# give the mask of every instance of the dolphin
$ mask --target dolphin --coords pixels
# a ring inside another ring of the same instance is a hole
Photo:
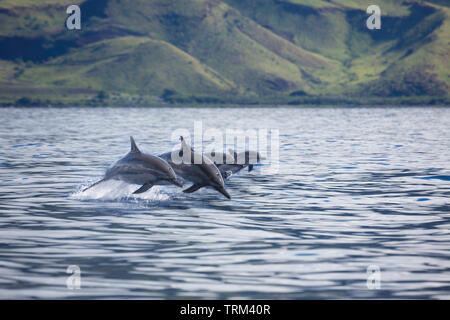
[[[229,153],[213,152],[203,154],[211,160],[212,160],[219,170],[223,178],[226,179],[243,168],[243,166],[235,163],[234,153],[229,148]]]
[[[233,154],[235,161],[236,164],[242,164],[243,168],[248,167],[248,172],[252,172],[255,163],[260,163],[261,161],[267,159],[259,153],[260,152],[248,150],[243,152],[237,153],[230,149],[229,148],[229,152]]]
[[[110,168],[106,172],[103,179],[84,189],[83,192],[100,183],[110,180],[120,180],[132,184],[138,184],[142,186],[132,193],[135,194],[139,194],[148,190],[154,185],[164,185],[173,184],[182,188],[183,184],[178,181],[175,173],[171,166],[164,160],[159,157],[143,153],[138,148],[132,136],[130,137],[131,149],[129,153],[118,161]]]
[[[231,149],[228,149],[229,154],[218,153],[212,152],[210,155],[206,154],[215,163],[222,175],[224,179],[228,178],[232,175],[247,167],[249,172],[253,170],[254,164],[266,159],[265,157],[261,156],[259,152],[253,151],[248,150],[243,152],[238,153]],[[231,162],[230,159],[230,154],[231,156]],[[219,161],[216,160],[219,159]]]
[[[183,137],[180,137],[181,143],[181,148],[178,152],[175,151],[174,155],[180,156],[179,161],[173,162],[173,152],[168,152],[159,156],[169,163],[177,174],[186,180],[193,182],[192,186],[182,192],[188,193],[192,193],[203,187],[211,187],[219,192],[229,199],[232,198],[225,188],[223,178],[217,166],[207,157],[195,152],[186,142]]]

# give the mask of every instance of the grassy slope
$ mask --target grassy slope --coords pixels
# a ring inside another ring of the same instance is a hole
[[[129,11],[125,17],[117,6],[109,8],[111,20],[118,26],[124,26],[136,32],[147,33],[153,38],[160,39],[171,43],[198,59],[202,63],[212,68],[233,81],[248,95],[269,94],[274,91],[287,91],[296,88],[306,88],[309,84],[303,81],[301,73],[297,66],[301,64],[313,69],[321,68],[328,60],[308,52],[260,26],[224,3],[216,1],[172,1],[170,6],[163,0],[150,2],[138,1],[134,3],[134,11],[139,12],[148,12],[148,15],[137,15],[132,19],[128,16],[134,14]]]
[[[150,94],[161,94],[165,88],[189,92],[200,89],[199,93],[208,94],[220,94],[231,90],[235,87],[232,82],[220,76],[217,72],[201,64],[195,59],[167,42],[141,37],[129,36],[96,42],[86,46],[81,50],[74,50],[68,54],[52,60],[44,65],[28,69],[23,74],[20,79],[31,82],[39,82],[50,85],[58,85],[76,87],[87,86],[94,89],[120,92],[124,90],[130,93],[143,95]]]
[[[15,100],[26,92],[23,88],[33,88],[33,94],[40,97],[67,100],[93,97],[96,91],[102,90],[120,95],[159,96],[167,89],[174,90],[183,96],[192,95],[218,97],[222,100],[265,101],[285,101],[291,92],[305,92],[310,95],[359,96],[448,96],[450,82],[449,75],[449,9],[435,1],[433,13],[416,17],[412,5],[418,1],[405,2],[377,1],[382,9],[382,31],[369,31],[365,28],[366,8],[370,1],[360,0],[313,1],[309,0],[261,0],[257,1],[219,0],[122,0],[100,1],[108,5],[103,8],[98,3],[93,7],[92,1],[85,1],[83,30],[78,32],[69,32],[64,29],[65,7],[69,2],[51,0],[27,1],[0,1],[0,41],[17,37],[25,41],[25,52],[35,45],[29,39],[39,39],[43,54],[52,53],[45,59],[33,59],[27,56],[12,58],[14,51],[0,61],[0,102]],[[416,24],[407,21],[415,18]]]
[[[41,0],[37,1],[33,0],[0,0],[0,36],[19,36],[30,37],[48,34],[54,34],[63,31],[66,17],[65,12],[66,8],[74,2],[70,0]],[[84,1],[77,1],[78,5]]]
[[[448,95],[449,89],[449,71],[450,73],[448,39],[450,39],[449,34],[448,16],[449,10],[441,8],[422,19],[420,24],[413,25],[409,30],[402,35],[400,39],[392,49],[387,52],[387,56],[393,57],[386,61],[387,67],[380,73],[378,78],[369,83],[369,85],[363,86],[368,93],[383,95],[404,95],[408,94],[413,95],[437,96]]]
[[[284,0],[281,4],[270,0],[262,0],[252,6],[238,0],[225,0],[229,3],[261,24],[265,23],[270,29],[297,44],[331,59],[341,62],[343,74],[339,74],[340,80],[331,82],[326,92],[337,94],[342,93],[382,95],[448,95],[449,73],[448,60],[449,48],[447,39],[450,29],[447,8],[435,6],[436,11],[427,15],[421,15],[429,6],[413,7],[418,1],[403,2],[380,1],[379,4],[382,9],[382,31],[368,31],[365,27],[366,13],[360,9],[366,8],[371,1],[350,1],[336,0],[329,2],[315,2],[316,10],[309,10],[302,7],[311,3],[307,0]],[[329,30],[340,30],[330,34]],[[424,75],[423,80],[419,75]]]

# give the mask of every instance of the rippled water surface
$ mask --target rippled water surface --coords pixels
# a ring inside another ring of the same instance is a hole
[[[450,108],[389,108],[147,109],[0,109],[0,298],[260,298],[264,299],[343,298],[450,298]],[[183,194],[176,186],[159,186],[137,197],[130,194],[139,187],[118,182],[107,183],[86,193],[79,192],[81,188],[99,179],[106,168],[129,151],[129,135],[134,136],[141,149],[148,153],[159,154],[173,149],[172,131],[179,128],[193,129],[196,120],[203,120],[203,129],[250,128],[279,129],[279,173],[264,170],[268,164],[232,177],[226,184],[233,200],[228,200],[215,191],[204,189],[192,194]],[[73,291],[67,287],[69,265],[77,265],[81,271],[81,288]],[[367,285],[367,268],[372,265],[380,268],[380,289],[370,290]]]

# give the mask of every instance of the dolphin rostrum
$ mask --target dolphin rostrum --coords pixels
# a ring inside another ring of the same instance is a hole
[[[169,163],[177,174],[186,180],[193,182],[192,186],[182,192],[188,193],[192,193],[203,187],[211,187],[219,192],[229,199],[231,199],[231,197],[225,188],[223,178],[219,170],[214,163],[207,157],[195,152],[186,142],[183,137],[180,137],[181,143],[181,149],[178,151],[165,153],[159,156]]]
[[[132,136],[130,137],[131,145],[131,149],[129,153],[121,159],[115,163],[112,167],[107,170],[103,179],[84,189],[83,192],[102,182],[109,180],[120,180],[128,183],[141,185],[142,186],[132,194],[139,194],[148,190],[154,185],[164,185],[173,184],[182,188],[183,185],[178,181],[175,173],[171,166],[164,160],[159,157],[143,153],[138,148]]]

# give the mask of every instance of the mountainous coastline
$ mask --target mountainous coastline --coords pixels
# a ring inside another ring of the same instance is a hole
[[[73,1],[39,0],[2,0],[0,6],[0,104],[44,105],[53,104],[91,105],[106,104],[147,105],[164,103],[302,104],[355,103],[450,104],[450,9],[446,1],[376,1],[381,9],[381,29],[370,30],[366,27],[368,0],[255,0],[94,0],[78,1],[81,11],[81,30],[66,30],[65,23],[68,16],[66,9]]]

